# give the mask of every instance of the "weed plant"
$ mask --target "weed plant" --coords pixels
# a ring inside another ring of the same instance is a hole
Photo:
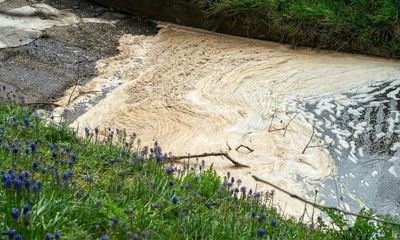
[[[288,43],[294,46],[306,46],[318,48],[324,48],[382,55],[400,58],[400,0],[190,0],[201,7],[211,17],[221,18],[234,22],[246,22],[250,31],[263,29],[267,39],[275,41]]]

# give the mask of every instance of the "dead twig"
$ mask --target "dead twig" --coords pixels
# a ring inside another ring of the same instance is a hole
[[[211,152],[209,153],[197,154],[193,155],[179,156],[173,156],[167,159],[177,161],[184,159],[196,158],[207,157],[220,156],[224,157],[233,163],[235,167],[249,167],[249,166],[242,164],[234,160],[225,152],[213,153],[215,152]]]
[[[246,148],[249,152],[253,152],[255,150],[253,149],[252,149],[249,147],[245,145],[242,144],[238,146],[235,150],[237,151],[241,148]]]
[[[293,198],[297,199],[303,202],[311,205],[317,208],[322,209],[326,209],[336,211],[344,214],[345,215],[349,215],[366,219],[378,222],[395,226],[400,226],[400,223],[393,222],[364,215],[351,212],[334,207],[325,206],[312,202],[301,197],[295,194],[289,192],[265,180],[261,179],[254,175],[252,176],[255,180],[255,181],[264,183],[288,195]]]
[[[334,139],[332,139],[330,143],[314,145],[310,145],[315,135],[315,125],[313,125],[312,133],[308,142],[302,152],[303,155],[307,149],[310,148],[315,148],[329,146],[327,147],[332,146],[332,145],[334,141]]]
[[[308,146],[308,148],[315,148],[328,146],[329,147],[330,145],[331,147],[334,141],[333,138],[330,143],[316,145]]]
[[[290,118],[284,129],[285,129],[284,132],[283,136],[285,136],[285,135],[290,124],[298,115],[301,111],[302,110],[298,111],[295,115],[294,113],[294,116]]]
[[[29,105],[52,105],[58,107],[59,107],[63,106],[54,102],[29,102],[24,104]]]
[[[268,132],[271,132],[272,124],[276,114],[276,108],[274,111],[269,125]]]
[[[318,190],[315,190],[314,200],[314,204],[312,210],[312,217],[311,219],[313,227],[314,225],[314,220],[315,206],[317,199]]]
[[[69,105],[71,101],[73,93],[74,93],[76,88],[78,85],[79,84],[75,84],[73,89],[70,95],[69,96],[68,102],[67,105]]]
[[[284,126],[283,128],[273,129],[269,130],[269,132],[279,131],[284,130],[285,130]]]
[[[99,93],[103,91],[100,91],[94,90],[92,91],[79,91],[79,94],[86,94]]]
[[[226,141],[226,146],[228,147],[228,151],[232,150],[232,149],[228,143],[228,141]]]
[[[302,154],[304,154],[306,150],[309,146],[314,136],[315,132],[315,124],[314,124],[312,129],[312,133],[310,137],[308,142],[302,152]]]
[[[275,129],[272,129],[272,124],[274,119],[276,115],[276,111],[275,109],[271,119],[268,130],[268,132],[279,131],[284,130],[283,136],[285,136],[288,128],[291,123],[298,115],[299,113],[300,115],[301,109],[300,111],[296,113],[291,117],[290,118],[288,122],[284,127]]]
[[[304,218],[307,211],[307,203],[305,203],[304,209],[302,214],[299,220],[302,224],[304,219]]]
[[[71,102],[71,101],[77,98],[83,94],[93,94],[103,92],[101,91],[96,90],[88,91],[83,91],[79,89],[77,94],[79,94],[74,98],[72,100],[72,97],[78,85],[79,87],[80,85],[80,84],[78,81],[74,86],[74,87],[69,97],[68,102],[68,106]]]
[[[71,102],[72,101],[76,99],[82,95],[85,94],[92,94],[101,92],[103,91],[84,91],[78,90],[77,97],[76,95],[73,99],[72,96],[76,88],[79,84],[80,83],[77,83],[74,88],[69,97],[68,104],[68,106]]]
[[[81,82],[80,80],[81,76],[81,70],[80,72],[81,67],[81,63],[84,61],[78,58],[78,60],[76,64],[77,64],[78,68],[77,71],[78,69],[77,75],[77,79],[75,83],[74,87],[70,95],[69,96],[68,102],[67,105],[69,105],[71,103],[72,97],[76,89]],[[80,94],[78,92],[78,98]],[[80,88],[79,92],[81,90]]]

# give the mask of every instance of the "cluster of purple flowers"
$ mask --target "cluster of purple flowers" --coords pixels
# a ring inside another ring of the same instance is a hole
[[[258,222],[263,223],[264,223],[267,217],[266,214],[260,214],[258,218],[257,217]],[[263,237],[266,233],[266,230],[263,228],[259,228],[257,232],[257,233],[259,237]],[[277,224],[277,222],[275,218],[272,218],[270,222],[270,226],[274,228]],[[257,216],[257,215],[256,211],[252,211],[250,214],[252,218],[256,218]]]
[[[27,170],[17,174],[13,169],[10,169],[7,174],[2,170],[0,171],[3,189],[13,189],[18,192],[22,191],[24,189],[28,190],[32,190],[34,192],[39,192],[43,185],[42,181],[38,181],[35,179],[30,178],[31,176],[31,171]]]
[[[26,222],[30,220],[31,214],[29,204],[25,204],[22,208],[21,210],[18,208],[12,208],[11,212],[10,213],[15,222],[19,220],[17,219],[23,218],[23,222],[24,220]],[[19,239],[23,240],[22,235],[18,234],[15,229],[11,228],[8,228],[7,234],[9,239],[15,239],[15,240]],[[60,238],[60,234],[59,231],[55,231],[54,234],[54,239],[58,239]],[[47,240],[52,239],[52,235],[50,233],[46,233],[45,238],[45,240]]]

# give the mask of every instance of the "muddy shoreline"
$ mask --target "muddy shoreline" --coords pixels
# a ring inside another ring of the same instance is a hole
[[[100,59],[112,56],[118,53],[117,47],[119,38],[124,34],[141,35],[150,35],[158,33],[154,22],[145,17],[128,15],[108,9],[92,2],[75,0],[49,0],[40,2],[61,10],[65,9],[70,11],[79,18],[94,18],[118,21],[115,25],[104,23],[88,23],[84,22],[68,26],[58,26],[45,30],[41,37],[26,45],[13,48],[0,49],[0,85],[5,85],[8,89],[26,97],[28,102],[46,103],[54,101],[63,94],[65,90],[76,84],[84,84],[97,75],[95,63]],[[25,0],[17,0],[15,1],[7,1],[0,3],[0,11],[4,11],[27,5]]]

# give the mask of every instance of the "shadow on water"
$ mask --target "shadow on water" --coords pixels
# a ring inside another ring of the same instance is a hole
[[[316,129],[322,139],[327,137],[335,139],[329,150],[330,154],[335,160],[337,167],[337,176],[327,180],[321,191],[323,197],[328,205],[338,205],[343,207],[348,204],[351,209],[357,210],[365,206],[371,207],[379,212],[400,215],[400,144],[399,140],[400,128],[400,80],[391,81],[374,85],[365,93],[361,94],[346,93],[341,100],[331,99],[327,101],[333,108],[320,110],[320,99],[314,99],[307,102],[304,106],[321,124]]]

